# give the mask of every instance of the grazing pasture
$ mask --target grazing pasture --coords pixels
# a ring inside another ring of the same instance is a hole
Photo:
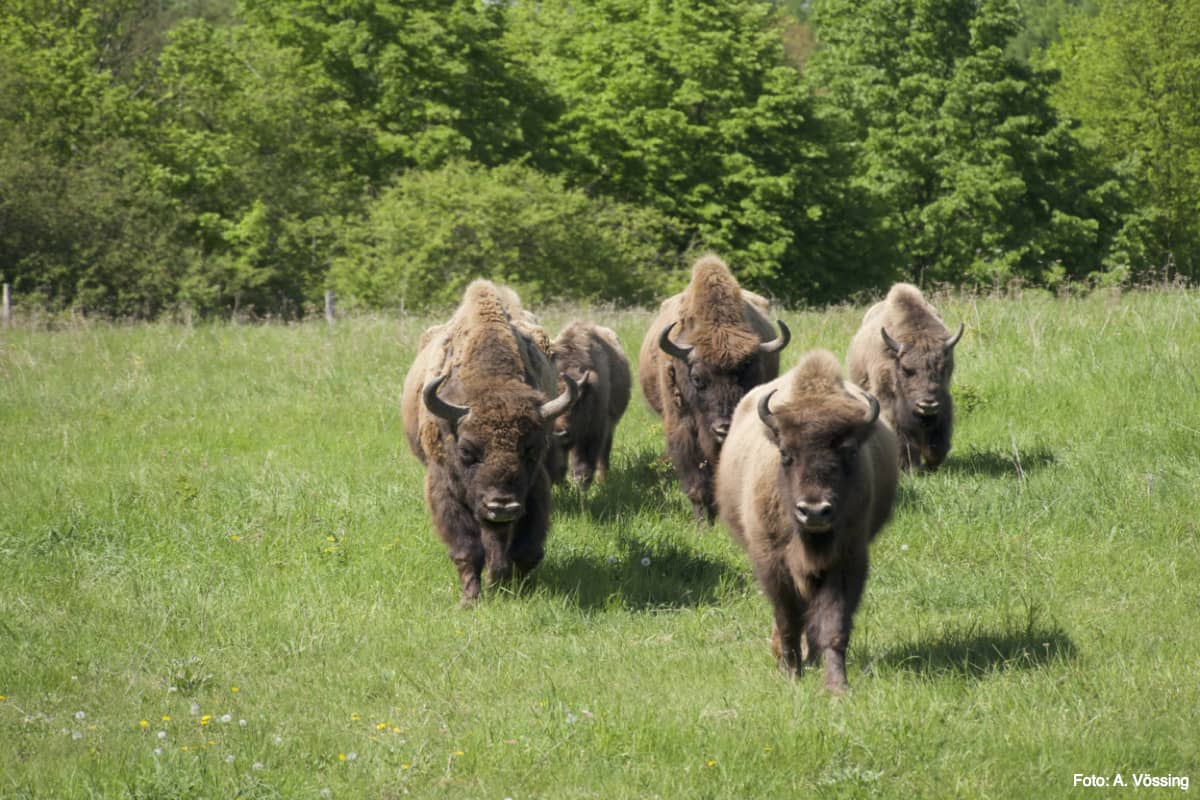
[[[724,528],[700,529],[664,455],[662,428],[637,392],[617,432],[609,478],[586,496],[560,485],[544,564],[515,593],[491,591],[471,611],[458,608],[459,583],[426,514],[421,469],[402,437],[398,396],[421,329],[441,317],[259,325],[85,324],[0,330],[0,797],[514,797],[1047,797],[1097,794],[1073,787],[1074,773],[1200,777],[1200,294],[1163,290],[1057,298],[1043,293],[936,299],[945,319],[967,323],[956,353],[954,446],[939,473],[901,479],[895,518],[872,547],[872,570],[846,662],[852,691],[840,701],[823,692],[819,669],[794,683],[778,675],[769,650],[770,610]],[[817,345],[843,357],[864,307],[781,313],[794,335],[783,368]],[[551,332],[579,314],[614,328],[632,356],[653,314],[556,308],[540,311]]]

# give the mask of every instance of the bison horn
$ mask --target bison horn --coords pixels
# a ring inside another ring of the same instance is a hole
[[[557,397],[542,404],[539,408],[539,415],[544,420],[550,420],[566,412],[575,402],[579,394],[579,387],[577,382],[567,374],[563,374],[562,378],[567,388]]]
[[[760,419],[773,434],[778,435],[778,424],[769,406],[770,401],[777,390],[772,390],[762,396],[757,405],[757,412]]]
[[[947,351],[952,350],[961,338],[965,329],[965,323],[960,322],[960,326],[957,332],[947,340],[944,346]]]
[[[673,357],[686,361],[693,346],[681,346],[672,341],[669,335],[671,330],[676,324],[676,322],[671,322],[662,331],[659,338],[659,345],[662,350]]]
[[[881,327],[881,334],[886,346],[893,352],[898,359],[901,356],[905,347],[897,342],[887,333],[886,329]]]
[[[870,426],[876,421],[880,413],[880,405],[877,399],[872,394],[864,392],[864,394],[870,406],[870,411],[864,423],[864,426]]]
[[[790,331],[781,319],[776,321],[780,329],[780,336],[772,340],[759,343],[759,351],[763,353],[777,353],[786,347],[790,341],[791,336]]]
[[[455,424],[470,411],[467,406],[461,406],[450,403],[441,398],[438,394],[439,389],[448,378],[449,374],[444,374],[428,382],[423,389],[423,399],[426,406],[431,413]]]

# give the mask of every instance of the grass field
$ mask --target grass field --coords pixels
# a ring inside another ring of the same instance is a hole
[[[397,397],[418,333],[431,319],[347,319],[335,325],[84,325],[0,333],[0,798],[116,797],[451,798],[1102,797],[1126,793],[1073,787],[1073,774],[1122,775],[1132,793],[1175,796],[1181,788],[1132,789],[1135,772],[1200,778],[1200,384],[1200,294],[1175,290],[1083,296],[949,297],[939,303],[949,323],[967,322],[956,374],[958,426],[949,462],[937,475],[903,479],[895,519],[873,547],[873,567],[847,660],[851,694],[836,701],[822,691],[819,671],[792,683],[776,674],[768,644],[770,612],[724,528],[698,530],[662,456],[661,428],[638,395],[618,431],[613,474],[587,497],[559,489],[546,560],[529,586],[461,611],[456,577],[422,505],[422,471],[403,443]],[[843,355],[863,308],[782,314],[795,334],[783,364],[816,345]],[[635,357],[648,312],[601,315]],[[542,319],[555,332],[569,313],[551,308]]]

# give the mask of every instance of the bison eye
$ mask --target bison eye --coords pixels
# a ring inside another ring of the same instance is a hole
[[[902,366],[902,370],[903,374],[907,377],[913,377],[916,373],[916,369],[908,366]]]
[[[472,465],[481,460],[481,453],[474,445],[460,444],[459,448],[461,461],[466,465]]]
[[[535,445],[530,445],[523,449],[521,456],[525,461],[531,463],[536,462],[539,456],[539,448]]]
[[[698,390],[703,390],[708,386],[708,381],[702,376],[693,372],[691,375],[691,381],[694,387]]]
[[[780,450],[780,456],[781,464],[785,467],[789,467],[793,465],[794,461],[793,457],[785,451]]]

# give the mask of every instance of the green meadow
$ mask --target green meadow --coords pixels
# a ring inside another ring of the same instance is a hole
[[[894,518],[872,549],[872,570],[847,659],[851,693],[839,701],[822,692],[819,668],[794,682],[777,675],[769,649],[770,610],[724,528],[698,528],[665,460],[661,428],[637,392],[618,432],[610,480],[585,495],[559,486],[546,560],[527,584],[460,610],[457,580],[423,506],[422,469],[403,441],[398,394],[420,330],[441,317],[359,318],[298,324],[21,324],[0,334],[0,798],[443,798],[1126,797],[1127,792],[1074,787],[1074,775],[1121,776],[1135,795],[1178,796],[1180,788],[1133,789],[1136,775],[1200,778],[1200,294],[1179,289],[1059,296],[1039,292],[939,298],[947,323],[966,322],[955,378],[958,425],[949,461],[937,474],[903,478]],[[783,364],[818,346],[843,356],[864,307],[781,313],[795,334]],[[552,334],[575,315],[614,326],[633,360],[651,312],[557,307],[537,310]]]

